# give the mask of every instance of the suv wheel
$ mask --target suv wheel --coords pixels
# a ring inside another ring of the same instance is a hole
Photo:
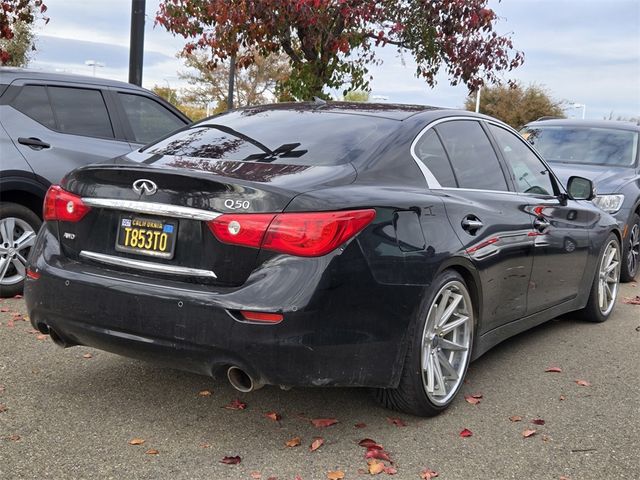
[[[19,204],[5,202],[0,207],[0,297],[12,297],[22,292],[26,271],[26,265],[29,252],[35,241],[36,234],[42,222],[34,212]]]
[[[640,217],[637,213],[633,213],[628,223],[629,227],[628,236],[624,244],[623,255],[623,259],[621,271],[621,282],[628,282],[633,281],[638,271],[640,263]]]

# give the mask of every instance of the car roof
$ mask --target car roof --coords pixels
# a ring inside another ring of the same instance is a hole
[[[526,127],[558,126],[579,127],[616,129],[623,130],[640,131],[640,125],[633,122],[606,120],[592,120],[570,119],[550,119],[546,120],[540,120],[528,123]]]
[[[15,80],[22,79],[42,81],[50,81],[74,83],[82,83],[100,86],[131,89],[134,90],[143,90],[145,89],[129,83],[103,78],[67,73],[51,72],[44,70],[37,70],[20,68],[6,67],[0,67],[0,84],[10,84]]]

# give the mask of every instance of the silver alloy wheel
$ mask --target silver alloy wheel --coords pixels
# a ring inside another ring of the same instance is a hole
[[[630,276],[634,277],[637,272],[638,267],[640,260],[640,225],[636,223],[632,228],[629,235],[629,250],[627,258],[627,270]]]
[[[30,224],[20,218],[10,217],[0,219],[0,285],[7,286],[17,284],[24,280],[26,273],[26,268],[28,249],[33,246],[36,237],[36,233]]]
[[[448,403],[458,390],[463,380],[469,359],[472,338],[473,320],[473,311],[470,296],[466,288],[461,282],[454,280],[445,284],[438,292],[429,310],[422,337],[421,360],[423,385],[428,398],[433,403],[437,405],[444,405]]]
[[[617,241],[611,240],[607,245],[603,253],[598,274],[598,305],[601,313],[606,316],[610,313],[614,306],[618,289],[620,274],[620,253]]]

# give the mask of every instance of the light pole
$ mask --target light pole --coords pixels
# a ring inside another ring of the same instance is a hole
[[[475,112],[479,114],[480,108],[481,88],[481,86],[478,86],[478,88],[476,92],[476,101]]]
[[[570,107],[575,108],[582,108],[582,117],[583,121],[585,119],[586,111],[586,104],[574,103],[570,105]]]
[[[93,67],[93,75],[95,78],[96,74],[96,67],[105,67],[105,64],[100,62],[98,62],[95,60],[87,60],[83,63],[85,63],[85,65]]]

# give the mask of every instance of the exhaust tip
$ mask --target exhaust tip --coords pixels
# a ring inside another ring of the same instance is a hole
[[[48,333],[50,337],[54,344],[63,348],[67,348],[77,345],[74,343],[72,343],[68,341],[59,335],[53,328],[49,327],[48,328]]]
[[[251,376],[247,374],[244,370],[236,366],[230,366],[227,371],[227,377],[231,385],[237,390],[241,392],[246,393],[256,390],[262,387],[263,385],[259,383],[254,381]]]

